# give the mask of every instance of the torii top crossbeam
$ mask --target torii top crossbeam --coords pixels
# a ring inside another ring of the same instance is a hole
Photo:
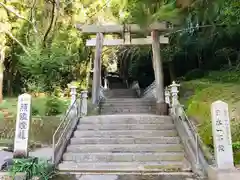
[[[140,38],[136,38],[132,39],[131,37],[131,33],[139,33],[144,31],[149,33],[153,31],[154,30],[156,30],[161,33],[162,32],[166,31],[169,29],[166,22],[156,22],[143,29],[139,25],[135,24],[114,25],[79,25],[81,24],[76,25],[77,29],[79,29],[82,33],[87,34],[95,34],[99,33],[108,34],[115,34],[119,33],[123,34],[124,39],[116,39],[114,38],[110,39],[106,39],[104,38],[103,42],[103,46],[111,46],[128,45],[126,46],[133,45],[151,45],[152,43],[152,38],[150,37]],[[88,39],[86,43],[87,46],[96,46],[97,42],[95,38],[91,38],[93,39]],[[169,42],[168,38],[166,37],[161,36],[160,38],[159,36],[159,42],[162,44],[168,44]]]
[[[89,34],[104,33],[118,33],[129,32],[134,33],[141,32],[144,30],[137,24],[133,24],[115,25],[85,25],[77,24],[76,27],[78,29],[83,33]],[[149,32],[153,30],[164,31],[165,31],[168,29],[167,24],[166,22],[155,22],[147,27],[145,30],[149,31]]]

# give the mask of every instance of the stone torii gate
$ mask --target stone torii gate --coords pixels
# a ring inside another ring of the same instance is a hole
[[[164,104],[164,95],[160,94],[164,88],[163,86],[162,68],[160,52],[160,44],[168,44],[169,42],[168,37],[161,36],[161,33],[168,30],[167,23],[163,22],[155,22],[147,28],[143,30],[139,25],[135,24],[113,25],[77,25],[76,27],[83,33],[92,35],[96,33],[96,38],[94,38],[87,40],[86,45],[92,47],[96,47],[94,63],[93,74],[92,99],[93,104],[97,104],[99,100],[100,89],[101,83],[101,58],[102,50],[103,46],[121,46],[148,45],[152,45],[153,59],[153,65],[156,83],[156,87],[157,105],[159,113],[165,112],[167,110],[160,110],[162,109],[160,104]],[[140,33],[144,31],[147,32],[150,36],[143,38],[131,38],[131,33]],[[104,34],[123,34],[123,39],[110,39],[104,38]]]

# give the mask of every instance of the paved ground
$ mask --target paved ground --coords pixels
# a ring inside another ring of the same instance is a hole
[[[0,150],[0,168],[4,163],[4,161],[5,159],[9,159],[13,157],[13,156],[12,152],[8,152]]]
[[[35,151],[29,153],[30,156],[38,157],[42,159],[50,160],[51,158],[52,153],[52,149],[48,147],[43,147],[45,148],[40,148],[35,150]],[[4,162],[5,159],[11,159],[13,157],[13,153],[12,152],[8,152],[6,151],[0,150],[0,168]]]
[[[119,175],[121,176],[113,175],[84,175],[80,177],[76,177],[76,179],[81,180],[194,180],[191,178],[183,178],[175,176],[156,176],[158,175],[150,176],[145,176],[137,175],[139,176],[131,175]]]

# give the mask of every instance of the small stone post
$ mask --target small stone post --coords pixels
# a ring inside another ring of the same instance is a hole
[[[70,88],[71,101],[71,105],[70,105],[71,107],[74,103],[76,99],[77,92],[77,88],[76,85],[71,85]]]
[[[170,93],[168,88],[166,86],[165,91],[165,102],[170,105]]]
[[[218,101],[213,102],[211,106],[212,126],[213,136],[215,155],[216,164],[208,167],[208,179],[211,180],[229,180],[227,179],[235,180],[239,180],[240,178],[240,171],[234,167],[232,144],[231,132],[229,115],[228,104],[222,101],[218,100]]]
[[[171,108],[171,113],[174,113],[175,115],[176,111],[176,107],[178,104],[178,91],[179,93],[178,88],[180,85],[175,83],[175,81],[172,81],[174,82],[170,85],[171,91],[171,95],[172,99],[171,103],[172,102],[171,106],[172,110]]]
[[[215,156],[217,168],[222,169],[229,169],[234,168],[232,144],[231,132],[229,115],[228,108],[228,104],[222,101],[216,101],[211,105],[212,125],[213,138],[214,144]]]
[[[14,157],[19,158],[27,157],[28,155],[28,145],[29,133],[29,129],[31,118],[31,95],[25,93],[25,94],[20,95],[18,98],[17,114],[16,127],[15,133],[14,148]]]
[[[88,95],[88,91],[82,91],[81,94],[81,112],[80,110],[81,116],[86,116],[87,114],[87,103],[88,105],[87,101]]]

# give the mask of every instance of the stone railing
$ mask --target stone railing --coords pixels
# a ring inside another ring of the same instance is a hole
[[[179,91],[178,88],[180,85],[175,83],[173,80],[173,82],[170,86],[166,88],[165,92],[165,96],[167,95],[168,98],[165,97],[167,103],[169,103],[171,108],[170,111],[176,126],[179,135],[184,146],[185,152],[187,153],[187,157],[191,165],[194,172],[202,176],[207,176],[209,165],[213,165],[214,163],[214,159],[209,149],[205,146],[200,137],[194,125],[191,120],[190,121],[183,107],[179,101],[178,95]]]
[[[77,98],[76,87],[71,87],[71,103],[65,114],[62,116],[61,121],[58,127],[54,133],[53,135],[52,142],[52,163],[56,166],[60,161],[67,145],[78,123],[80,118],[87,115],[87,91],[82,91],[80,96],[81,97]]]
[[[156,98],[156,83],[155,81],[145,89],[143,93],[142,98]],[[166,88],[165,91],[165,102],[170,105],[171,105],[170,102],[170,96],[171,96],[168,88]]]
[[[202,176],[206,175],[207,173],[208,166],[214,164],[214,159],[212,155],[206,146],[203,144],[201,139],[198,133],[193,124],[189,119],[186,114],[184,110],[183,105],[179,102],[178,95],[179,89],[178,91],[179,84],[176,84],[173,80],[173,82],[170,86],[165,88],[165,102],[169,104],[170,109],[170,113],[173,118],[176,125],[177,130],[184,146],[187,157],[191,164],[193,171],[198,174]],[[145,98],[156,98],[156,85],[155,80],[144,92],[142,97]]]
[[[104,94],[105,88],[102,86],[100,86],[100,88],[99,99],[98,104],[103,100],[105,99],[105,95]]]
[[[141,91],[138,81],[134,81],[131,86],[130,88],[135,90],[137,94],[138,97],[141,97]]]
[[[142,98],[156,98],[156,82],[155,81],[145,89],[142,95]]]

